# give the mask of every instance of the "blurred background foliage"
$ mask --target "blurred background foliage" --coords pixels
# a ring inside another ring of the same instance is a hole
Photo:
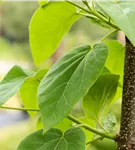
[[[37,69],[34,64],[31,53],[29,45],[29,23],[32,16],[36,9],[39,7],[38,2],[31,1],[19,2],[10,2],[6,2],[0,3],[0,69],[0,79],[4,78],[3,77],[12,66],[16,64],[21,66],[27,69]],[[2,150],[15,150],[21,140],[27,135],[37,128],[35,124],[37,117],[32,119],[28,119],[27,113],[23,112],[4,110],[0,110],[0,131],[1,135],[0,140],[0,146]],[[43,62],[38,68],[48,68],[60,58],[64,53],[68,51],[74,47],[84,44],[88,44],[92,45],[97,42],[107,33],[108,33],[109,29],[105,29],[95,24],[92,24],[88,19],[82,18],[75,23],[72,27],[70,31],[64,38],[59,47],[54,55]],[[102,142],[97,142],[92,144],[90,150],[115,150],[116,146],[115,143],[109,140],[105,140]],[[18,93],[5,104],[10,106],[17,107],[21,106],[21,102]],[[114,113],[119,121],[119,114],[118,114],[120,107],[120,103],[118,100],[112,107],[111,112],[115,112]],[[73,114],[78,117],[83,116],[83,111],[79,108],[81,108],[81,103],[78,103],[74,109]],[[114,36],[110,38],[116,38],[116,35],[112,35]],[[115,104],[115,110],[113,109]]]

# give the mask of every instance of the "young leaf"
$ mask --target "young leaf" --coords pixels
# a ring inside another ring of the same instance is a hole
[[[124,64],[124,57],[125,51],[125,47],[122,46],[118,41],[114,40],[109,40],[104,43],[107,44],[109,51],[108,59],[107,60],[105,66],[108,68],[111,73],[115,74],[120,75],[120,83],[122,86],[123,80]]]
[[[116,117],[111,113],[109,113],[107,117],[103,123],[103,125],[105,128],[109,133],[113,132],[115,126],[117,122]]]
[[[134,19],[135,13],[135,1],[123,1],[115,2],[114,0],[98,1],[98,0],[96,1],[99,6],[103,9],[103,11],[107,13],[111,18],[119,27],[126,35],[133,44],[134,46],[135,44],[135,37],[134,39],[135,31],[135,23]]]
[[[43,135],[43,133],[42,135],[43,130],[39,130],[39,131],[33,133],[27,137],[22,141],[17,149],[18,150],[85,150],[85,135],[83,131],[79,128],[72,128],[68,130],[63,134],[61,130],[53,128],[52,128]]]
[[[100,76],[93,86],[89,89],[89,91],[85,97],[84,96],[83,105],[85,113],[86,116],[91,119],[96,120],[101,120],[102,117],[104,117],[103,114],[106,107],[108,108],[115,95],[117,89],[119,77],[118,75],[110,74],[102,74],[104,75],[100,75]]]
[[[21,89],[20,90],[20,95],[22,102],[24,106],[24,107],[29,108],[31,108],[38,109],[37,94],[37,89],[39,85],[40,81],[44,76],[47,72],[49,70],[45,69],[42,69],[40,70],[31,77],[27,78],[22,85]],[[36,112],[27,112],[31,115],[29,116],[33,116],[38,113]]]
[[[32,54],[36,65],[38,65],[45,59],[53,54],[60,43],[63,37],[68,31],[73,23],[81,16],[76,14],[76,11],[77,13],[76,7],[66,2],[51,2],[45,7],[40,7],[36,12],[32,18],[30,25],[30,43],[32,50]]]
[[[77,48],[73,50],[68,53],[63,57],[53,66],[40,83],[38,91],[38,97],[39,105],[41,112],[41,116],[43,123],[44,129],[47,130],[53,127],[64,119],[69,113],[72,109],[73,106],[87,93],[89,89],[94,83],[95,82],[102,71],[108,55],[108,49],[106,45],[102,43],[98,44],[97,44],[92,48],[94,49],[90,51],[90,46],[88,45],[82,46]]]
[[[18,92],[21,86],[26,78],[32,74],[30,73],[29,73],[19,67],[19,66],[15,66],[12,68],[11,69],[0,83],[0,105],[4,104],[5,102],[17,92]]]
[[[44,0],[46,1],[42,0],[38,0],[39,4],[41,7],[49,3],[50,0]]]

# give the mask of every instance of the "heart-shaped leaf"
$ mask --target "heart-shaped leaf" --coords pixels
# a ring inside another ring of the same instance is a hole
[[[32,75],[32,73],[30,73],[25,70],[24,70],[18,66],[15,66],[12,68],[11,69],[0,83],[0,105],[4,104],[5,102],[17,92],[18,92],[21,86],[26,78]]]
[[[134,39],[135,33],[135,23],[134,19],[135,13],[135,1],[130,1],[126,0],[128,1],[122,0],[118,1],[112,0],[108,0],[102,1],[96,0],[97,4],[101,7],[104,12],[108,14],[111,18],[118,26],[126,35],[133,44],[134,46],[135,44],[135,37]]]
[[[108,54],[108,49],[106,45],[102,43],[98,44],[96,44],[90,52],[90,46],[88,45],[79,47],[73,50],[68,53],[57,62],[49,71],[40,83],[38,91],[38,98],[42,121],[43,123],[44,129],[47,130],[53,127],[64,119],[69,113],[72,109],[75,104],[83,97],[85,96],[89,89],[94,83],[95,82],[102,71],[104,67]]]
[[[60,43],[64,35],[67,33],[71,26],[71,25],[81,16],[76,13],[77,11],[76,7],[66,2],[50,2],[44,7],[40,7],[36,12],[32,18],[30,25],[30,43],[32,51],[32,54],[36,65],[38,65],[48,57],[52,55],[53,54]]]
[[[18,150],[85,150],[85,135],[83,131],[79,128],[72,128],[68,130],[63,134],[61,130],[53,128],[52,128],[43,135],[43,130],[39,130],[39,131],[33,133],[27,137],[22,141],[17,149]]]

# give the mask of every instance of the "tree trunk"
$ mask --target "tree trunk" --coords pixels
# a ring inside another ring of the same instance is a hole
[[[126,51],[125,58],[124,75],[123,91],[122,102],[122,109],[121,120],[120,133],[117,139],[118,145],[118,150],[135,150],[135,48],[130,41],[126,37]]]

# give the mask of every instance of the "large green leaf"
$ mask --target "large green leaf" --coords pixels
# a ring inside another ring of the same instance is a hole
[[[113,0],[109,0],[101,1],[98,0],[96,1],[99,6],[104,10],[119,27],[126,35],[133,44],[135,45],[135,37],[134,39],[135,31],[135,23],[134,19],[135,13],[135,1],[131,1],[127,0],[128,1],[122,0],[118,1],[118,2]]]
[[[90,46],[88,45],[82,46],[77,48],[73,50],[68,53],[63,57],[53,66],[40,83],[38,91],[39,91],[38,96],[39,105],[41,112],[41,116],[43,123],[44,129],[48,129],[52,127],[53,127],[64,119],[69,113],[72,109],[73,106],[87,93],[89,89],[94,83],[95,82],[102,71],[108,55],[108,49],[106,45],[102,43],[98,44],[97,44],[92,48],[94,49],[90,51]]]
[[[27,78],[22,85],[21,89],[20,90],[20,95],[22,102],[24,106],[24,107],[29,108],[39,109],[38,108],[37,93],[37,89],[39,85],[40,81],[44,76],[47,72],[49,70],[45,69],[42,69],[40,70],[31,77]],[[30,116],[32,116],[38,113],[36,112],[31,112],[33,111],[29,112]]]
[[[76,11],[77,13],[76,7],[66,2],[51,2],[44,7],[40,7],[36,12],[32,18],[30,25],[30,43],[32,50],[32,54],[36,65],[38,65],[45,59],[53,54],[60,43],[63,37],[68,31],[73,23],[81,16],[76,14]]]
[[[108,59],[107,60],[105,65],[109,70],[111,73],[115,74],[120,75],[120,82],[122,86],[123,80],[124,64],[124,57],[125,51],[125,47],[121,46],[123,45],[118,42],[119,41],[113,40],[109,40],[105,42],[107,44],[109,51]]]
[[[117,89],[119,77],[118,75],[110,74],[102,74],[104,75],[100,75],[100,76],[93,86],[92,86],[87,94],[84,98],[83,102],[83,106],[84,108],[85,114],[88,118],[99,121],[103,117],[105,108],[109,108],[109,105],[113,99],[115,95]]]
[[[46,1],[42,0],[38,0],[40,6],[42,7],[47,4],[48,4],[50,0],[44,0]]]
[[[30,74],[26,71],[22,69],[19,66],[15,66],[12,68],[11,69],[0,83],[0,105],[4,104],[5,102],[17,92],[18,92],[21,86],[26,78],[32,74],[30,72]]]
[[[64,133],[60,130],[58,129],[52,128],[43,135],[42,132],[44,131],[40,130],[38,131],[33,133],[27,137],[22,141],[17,149],[18,150],[85,150],[85,135],[81,129],[79,128],[72,128],[68,130]]]

